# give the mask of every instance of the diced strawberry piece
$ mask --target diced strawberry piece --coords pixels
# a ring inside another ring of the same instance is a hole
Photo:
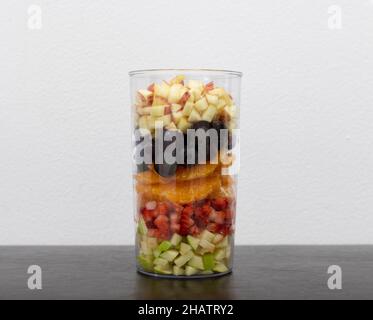
[[[154,223],[160,230],[164,230],[169,228],[169,218],[167,216],[163,215],[159,215],[154,221]]]
[[[180,217],[177,213],[172,213],[170,216],[170,220],[171,224],[178,223],[179,223]]]
[[[205,203],[202,207],[202,210],[204,214],[209,215],[211,213],[212,209],[210,205],[206,204]]]
[[[168,213],[168,207],[166,203],[160,202],[162,203],[158,203],[157,208],[159,214],[162,215],[167,215]]]
[[[149,237],[161,238],[160,237],[161,233],[160,232],[158,229],[148,229],[148,233]]]
[[[209,223],[207,226],[207,230],[213,233],[217,233],[219,229],[219,226],[215,223]]]
[[[183,210],[180,217],[180,234],[183,235],[188,235],[189,233],[189,228],[194,225],[194,221],[191,217],[193,216],[193,208],[189,206],[186,206]]]
[[[189,231],[191,235],[195,236],[199,234],[200,234],[200,229],[195,225],[193,225],[190,229]]]
[[[231,223],[233,222],[234,214],[232,210],[228,209],[225,211],[225,215],[226,221],[227,223]]]
[[[147,210],[145,207],[142,211],[142,215],[145,221],[147,222],[152,221],[154,217],[154,213],[153,210]]]
[[[218,224],[224,224],[225,220],[225,212],[223,211],[218,211],[217,213],[216,211],[215,222]]]
[[[222,235],[227,235],[231,234],[231,225],[229,224],[223,224],[225,225],[221,225],[219,228],[219,233],[224,234]]]
[[[226,198],[220,197],[219,198],[213,199],[212,202],[212,206],[215,210],[220,211],[226,209],[228,205],[228,200]]]
[[[170,228],[173,233],[179,233],[180,231],[180,224],[174,223],[175,224],[171,224],[171,228]]]

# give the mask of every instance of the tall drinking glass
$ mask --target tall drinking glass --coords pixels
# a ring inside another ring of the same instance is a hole
[[[133,174],[135,208],[137,268],[139,272],[160,277],[184,278],[211,277],[227,274],[232,270],[236,205],[236,184],[239,161],[239,144],[238,138],[241,72],[214,70],[170,70],[146,70],[130,72],[134,163]]]

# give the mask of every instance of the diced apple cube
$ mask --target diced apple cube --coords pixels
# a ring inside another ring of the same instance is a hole
[[[188,276],[190,276],[194,275],[198,273],[198,269],[195,268],[190,266],[186,266],[185,270],[185,274]]]
[[[192,250],[192,247],[189,245],[183,242],[182,242],[180,246],[180,251],[181,255],[184,255]]]
[[[152,250],[148,245],[147,241],[141,241],[140,250],[142,254],[147,256],[152,255]]]
[[[182,236],[176,233],[174,233],[170,241],[173,246],[175,247],[179,245],[182,240]]]
[[[198,80],[189,80],[188,83],[188,87],[192,89],[193,88],[195,88],[203,90],[204,85],[202,81]]]
[[[160,266],[155,266],[154,268],[154,272],[161,274],[167,275],[171,275],[172,274],[172,270],[169,266],[164,268]]]
[[[190,235],[188,235],[187,238],[188,243],[189,243],[194,250],[196,250],[197,249],[199,244],[200,244],[200,239],[194,237]]]
[[[217,263],[213,269],[213,271],[221,273],[229,271],[228,270],[228,269],[225,265],[225,264],[220,262],[218,263]]]
[[[213,95],[209,94],[208,95],[207,93],[206,98],[209,104],[216,105],[217,105],[219,100],[218,96]]]
[[[218,101],[217,108],[219,111],[223,109],[226,105],[226,101],[225,100],[220,98]]]
[[[181,267],[185,265],[194,255],[192,251],[189,251],[189,252],[176,258],[174,261],[174,264],[179,267]]]
[[[153,261],[154,265],[156,265],[163,268],[169,266],[169,264],[168,260],[161,258],[157,258]]]
[[[179,112],[176,112],[172,114],[172,118],[176,125],[177,124],[178,124],[180,120],[183,116],[183,112],[181,111],[177,111]]]
[[[174,260],[179,254],[179,252],[175,250],[170,250],[163,252],[160,256],[160,258],[164,259],[170,262],[174,261]]]
[[[173,274],[177,276],[180,276],[185,274],[185,270],[182,268],[177,266],[173,266]]]
[[[183,85],[179,84],[173,84],[170,88],[168,97],[168,101],[171,103],[176,103],[180,100],[182,93],[183,87],[184,89]]]
[[[171,105],[171,109],[172,113],[174,113],[179,112],[182,108],[183,107],[179,104],[174,103]]]
[[[224,239],[218,243],[216,245],[217,248],[226,248],[228,245],[228,237],[226,237],[228,236],[224,237]]]
[[[199,99],[195,104],[195,108],[199,111],[197,112],[202,112],[208,108],[208,103],[206,99],[207,98],[203,98]]]
[[[155,119],[155,127],[158,128],[164,127],[168,126],[171,122],[172,120],[171,115],[165,115],[161,117]]]
[[[222,88],[220,87],[216,87],[218,88],[215,88],[209,91],[210,96],[211,95],[215,95],[219,97],[221,97],[225,95],[226,95],[226,91]]]
[[[163,82],[159,85],[160,84],[155,84],[154,89],[154,96],[159,97],[161,97],[167,99],[170,91],[170,87],[167,83]]]
[[[187,116],[185,117],[189,116],[193,109],[194,105],[194,103],[193,102],[189,102],[188,100],[184,106],[183,111],[182,111],[184,116]]]
[[[201,239],[208,240],[206,241],[212,242],[215,236],[214,234],[207,230],[204,230],[201,234]]]
[[[200,243],[199,241],[199,246],[200,246],[205,249],[209,251],[209,252],[213,252],[215,249],[215,245],[208,241],[204,239],[201,239]]]
[[[215,260],[219,261],[223,260],[226,256],[226,250],[222,248],[221,249],[217,249],[214,253],[214,256]]]
[[[148,237],[147,240],[148,246],[152,249],[153,249],[157,248],[158,244],[157,238],[152,237]]]
[[[152,110],[152,107],[138,107],[137,109],[137,113],[140,115],[150,115]]]
[[[217,244],[218,243],[224,239],[224,236],[221,234],[216,234],[214,237],[213,242],[212,240],[213,244]]]
[[[181,118],[177,125],[178,129],[182,131],[182,132],[186,132],[188,128],[189,129],[191,127],[191,123],[186,120],[186,118],[182,117],[184,118]]]
[[[160,106],[152,106],[151,109],[151,116],[154,117],[159,117],[163,116],[165,112],[165,107],[167,106],[162,105]]]
[[[138,92],[145,101],[149,101],[148,100],[153,94],[154,93],[148,90],[146,90],[140,89],[142,90],[138,90]]]
[[[188,265],[189,266],[190,266],[200,270],[204,270],[204,266],[203,259],[201,256],[194,256],[189,260]]]
[[[193,109],[189,116],[188,121],[194,123],[192,122],[197,122],[201,120],[201,117],[199,113],[194,109]]]
[[[206,121],[211,122],[215,116],[217,112],[217,108],[215,106],[211,105],[204,111],[204,113],[202,115],[202,120]]]

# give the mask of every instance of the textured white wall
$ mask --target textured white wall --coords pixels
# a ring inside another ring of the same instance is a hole
[[[0,244],[114,244],[131,243],[133,237],[129,147],[130,141],[128,71],[134,69],[165,67],[193,67],[237,69],[244,72],[242,102],[242,164],[239,195],[237,243],[321,244],[326,243],[373,243],[373,2],[366,0],[307,0],[265,1],[191,0],[186,2],[167,0],[145,1],[74,0],[26,1],[1,0],[0,16]],[[42,30],[28,30],[27,25],[27,7],[33,3],[42,6]],[[328,25],[328,7],[333,4],[340,5],[343,11],[343,26],[341,30],[329,30]]]

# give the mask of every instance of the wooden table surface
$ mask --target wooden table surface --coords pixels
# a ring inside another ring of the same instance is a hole
[[[180,280],[158,279],[137,274],[135,268],[133,247],[123,246],[51,247],[31,247],[0,247],[0,299],[373,299],[373,246],[238,246],[235,251],[234,272],[230,275],[220,278],[201,280]],[[30,265],[39,265],[42,269],[42,290],[30,290],[27,285],[28,277],[27,270]],[[330,265],[339,265],[342,269],[342,290],[330,290],[327,285],[328,275],[327,270]]]

